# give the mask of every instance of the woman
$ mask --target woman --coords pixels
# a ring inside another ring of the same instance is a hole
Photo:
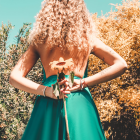
[[[123,58],[97,38],[96,37],[96,31],[90,15],[85,5],[83,0],[44,0],[42,4],[42,8],[36,18],[36,22],[32,31],[29,36],[29,39],[31,43],[29,47],[18,62],[14,68],[11,73],[9,82],[15,87],[24,91],[38,95],[29,121],[21,140],[62,140],[67,139],[66,133],[63,103],[61,96],[59,101],[53,93],[52,85],[57,81],[57,71],[51,69],[50,62],[57,61],[61,56],[65,60],[71,58],[74,60],[74,70],[75,74],[73,87],[69,88],[67,83],[68,73],[66,70],[66,79],[59,83],[60,85],[65,84],[66,88],[61,90],[65,95],[66,100],[68,120],[70,137],[71,140],[105,140],[104,132],[103,131],[97,110],[89,90],[87,86],[93,86],[100,83],[105,82],[123,74],[127,66],[127,65]],[[94,75],[89,77],[83,76],[86,70],[87,63],[89,54],[93,54],[106,62],[110,67]],[[45,78],[42,86],[24,77],[29,73],[29,72],[40,57],[44,69]]]

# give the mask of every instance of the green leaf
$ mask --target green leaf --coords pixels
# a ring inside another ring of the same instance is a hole
[[[69,86],[72,87],[73,86],[74,78],[74,72],[72,71],[70,71],[69,78]]]
[[[59,99],[59,97],[60,91],[58,82],[56,82],[53,86],[53,92],[58,99]]]

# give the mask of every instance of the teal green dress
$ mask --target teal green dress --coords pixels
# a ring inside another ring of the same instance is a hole
[[[53,99],[48,97],[40,96],[42,95],[37,95],[37,96],[31,116],[25,130],[21,140],[67,140],[66,132],[65,115],[63,101],[62,99],[58,100]],[[102,127],[97,109],[93,100],[90,92],[88,88],[85,88],[85,89],[71,93],[66,100],[66,105],[68,120],[69,130],[70,136],[70,140],[106,140]],[[57,76],[55,75],[50,76],[47,79],[44,72],[43,85],[47,86],[51,86],[53,84],[57,81]],[[87,75],[87,69],[84,76],[85,78]],[[80,79],[81,78],[75,76],[74,78],[76,79]],[[66,75],[66,78],[68,78],[68,75]]]

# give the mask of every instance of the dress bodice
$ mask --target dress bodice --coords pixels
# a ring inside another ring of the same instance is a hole
[[[42,71],[43,75],[43,79],[42,83],[44,83],[46,80],[46,76],[45,71],[43,66],[41,67],[43,67]],[[83,78],[86,78],[88,73],[88,61],[87,64]]]

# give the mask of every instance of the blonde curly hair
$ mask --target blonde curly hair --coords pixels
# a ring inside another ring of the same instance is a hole
[[[93,24],[92,18],[90,14],[85,5],[84,0],[44,0],[42,3],[42,8],[36,17],[36,21],[32,30],[29,36],[29,41],[34,44],[36,45],[38,44],[42,44],[46,43],[48,48],[52,48],[56,46],[61,48],[63,51],[67,50],[71,51],[75,49],[75,45],[78,49],[79,50],[88,51],[90,47],[94,47],[93,46],[95,34],[96,32],[94,22]]]

